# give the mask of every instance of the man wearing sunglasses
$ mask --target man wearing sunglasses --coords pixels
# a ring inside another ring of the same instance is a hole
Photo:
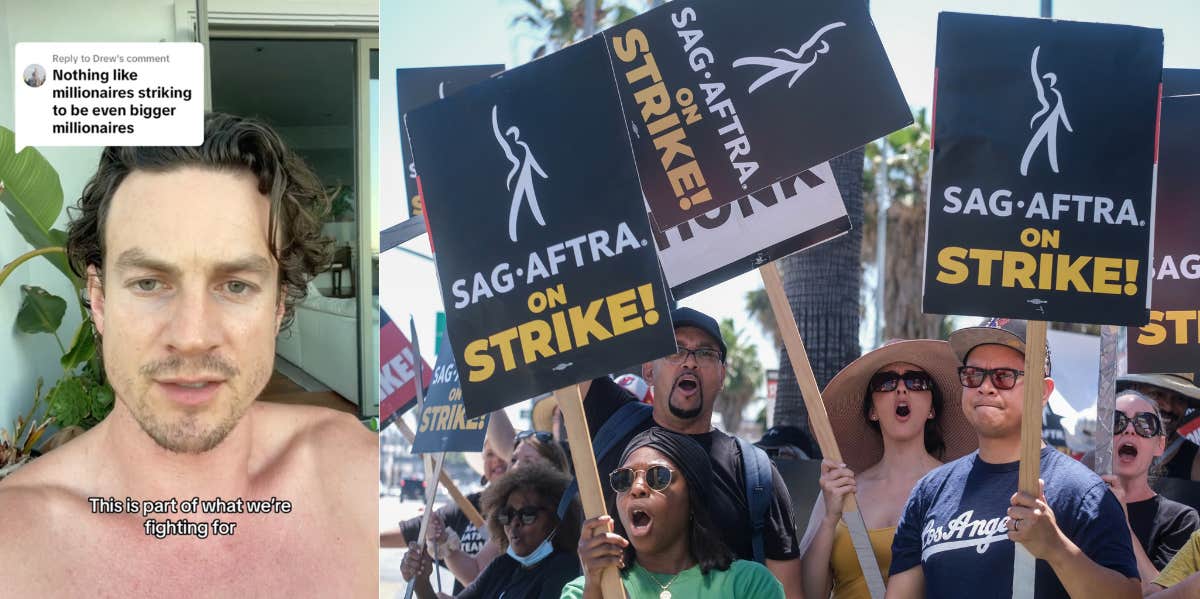
[[[654,426],[690,436],[709,453],[715,475],[712,488],[705,496],[713,520],[720,526],[726,542],[738,559],[753,560],[756,538],[745,480],[745,459],[738,439],[712,427],[712,415],[716,398],[724,383],[726,347],[715,319],[694,309],[680,308],[671,312],[679,351],[642,366],[642,377],[653,386],[654,405],[645,419],[636,417],[622,426],[612,451],[603,452],[598,434],[609,419],[623,419],[622,406],[637,400],[606,377],[594,379],[586,395],[584,406],[597,457],[598,470],[603,477],[617,469],[622,450],[635,435]],[[762,543],[763,562],[783,585],[788,597],[802,596],[798,542],[790,498],[785,483],[764,453],[762,463],[770,467],[771,495],[763,498],[767,506],[762,528],[757,537]],[[609,485],[603,485],[608,514],[616,514],[616,494]],[[754,453],[763,451],[745,443]]]
[[[1119,503],[1100,478],[1074,459],[1043,445],[1039,458],[1043,492],[1037,497],[1017,491],[1022,417],[1041,417],[1022,414],[1025,384],[1039,384],[1044,407],[1055,385],[1050,375],[1050,354],[1048,350],[1043,381],[1026,381],[1024,367],[1026,322],[992,317],[978,326],[961,329],[949,335],[949,344],[963,363],[958,372],[964,388],[960,406],[977,435],[979,450],[932,471],[914,487],[896,529],[887,598],[967,597],[986,589],[988,597],[1011,596],[1014,556],[1018,542],[1038,559],[1034,583],[1039,598],[1141,597],[1137,566]]]
[[[1200,523],[1195,509],[1159,495],[1150,487],[1149,472],[1155,459],[1163,454],[1165,446],[1164,428],[1155,400],[1136,391],[1126,390],[1119,393],[1115,400],[1113,439],[1113,474],[1101,477],[1108,483],[1125,510],[1132,542],[1144,593],[1160,589],[1151,583],[1186,543]]]

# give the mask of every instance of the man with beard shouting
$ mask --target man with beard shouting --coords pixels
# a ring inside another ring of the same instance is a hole
[[[597,468],[603,483],[619,465],[620,454],[633,436],[653,426],[688,435],[702,446],[710,457],[715,475],[712,488],[703,493],[714,521],[721,529],[727,543],[738,559],[754,560],[757,545],[746,481],[746,461],[742,448],[761,453],[760,449],[712,427],[712,419],[715,400],[724,383],[726,347],[715,319],[694,309],[680,308],[672,312],[678,351],[642,366],[642,375],[654,388],[652,410],[639,411],[625,406],[638,401],[608,377],[593,379],[586,393],[584,407],[597,458]],[[782,478],[763,453],[762,462],[750,455],[751,464],[770,465],[771,495],[764,498],[766,511],[760,535],[762,561],[782,584],[788,597],[802,597],[798,540],[789,493]],[[602,484],[608,513],[615,514],[615,493],[609,484]],[[614,422],[602,430],[611,418]]]
[[[377,439],[352,416],[324,408],[256,401],[272,375],[276,334],[288,325],[314,274],[328,264],[327,243],[319,232],[329,200],[315,176],[273,130],[252,120],[215,114],[205,117],[203,144],[185,147],[108,147],[102,151],[97,172],[85,186],[65,242],[72,269],[86,280],[86,292],[105,371],[116,395],[111,414],[86,433],[28,464],[0,484],[0,558],[4,597],[363,597],[377,594]]]

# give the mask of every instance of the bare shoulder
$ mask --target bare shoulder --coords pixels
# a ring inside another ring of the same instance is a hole
[[[354,479],[373,476],[378,458],[378,437],[350,414],[322,407],[276,404],[260,402],[255,408],[255,435],[263,444],[263,462],[267,464],[301,460],[310,468],[325,479],[339,478],[346,482]]]
[[[35,460],[0,482],[0,546],[0,563],[24,564],[32,570],[32,561],[48,555],[46,544],[49,539],[70,538],[78,524],[85,520],[90,511],[87,495],[79,489],[63,482],[54,470],[56,465],[48,457],[68,446],[63,447]]]
[[[280,404],[267,402],[258,402],[255,407],[256,413],[256,436],[274,443],[289,445],[301,444],[320,447],[337,446],[339,452],[371,453],[377,449],[376,437],[351,414],[323,407]]]

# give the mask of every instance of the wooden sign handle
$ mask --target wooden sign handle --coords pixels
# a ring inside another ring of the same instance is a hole
[[[784,289],[777,265],[772,260],[758,268],[785,347],[794,371],[809,415],[810,429],[825,457],[836,463],[842,463],[842,457],[827,414],[815,376]],[[858,511],[854,494],[848,494],[845,499],[844,511]]]
[[[439,478],[440,483],[463,513],[478,528],[485,528],[485,520],[477,509],[465,496],[446,472],[442,471]],[[415,440],[415,434],[402,418],[398,418],[395,422],[410,444]]]
[[[418,551],[424,551],[426,537],[436,495],[439,474],[444,474],[442,471],[445,455],[444,451],[434,455],[432,467],[426,461],[427,472],[426,477],[434,479],[432,486],[427,486],[427,493],[426,504],[418,535],[419,545]],[[418,579],[414,577],[407,586],[404,599],[411,599]]]
[[[1042,409],[1044,369],[1046,354],[1046,321],[1028,321],[1027,326],[1025,348],[1025,373],[1024,396],[1020,446],[1020,460],[1018,480],[1018,489],[1036,497],[1040,496],[1039,480],[1040,474],[1040,454],[1042,442]]]
[[[585,519],[588,519],[607,514],[590,435],[583,406],[582,396],[578,386],[572,386],[553,392],[565,424]],[[625,592],[620,578],[619,571],[615,566],[604,570],[601,580],[602,595],[606,599],[625,599]]]
[[[1098,396],[1096,410],[1097,425],[1095,434],[1094,467],[1096,474],[1108,475],[1113,473],[1113,449],[1115,398],[1115,382],[1118,366],[1118,353],[1117,349],[1119,332],[1118,327],[1111,325],[1101,325],[1098,389]]]

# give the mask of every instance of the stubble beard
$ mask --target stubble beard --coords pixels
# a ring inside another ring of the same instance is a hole
[[[146,364],[138,370],[146,382],[143,392],[124,402],[141,429],[162,448],[174,453],[189,454],[201,454],[216,448],[235,427],[250,407],[258,393],[253,393],[249,398],[238,392],[239,370],[231,364],[216,356],[206,356],[202,359],[189,361],[176,357]],[[151,403],[150,391],[155,385],[153,377],[179,371],[190,372],[219,372],[226,378],[222,384],[228,388],[232,395],[225,406],[215,405],[196,413],[183,413],[171,418],[170,411],[166,411],[167,418],[156,412]],[[221,409],[226,412],[214,424],[205,426],[203,418],[206,413]]]

